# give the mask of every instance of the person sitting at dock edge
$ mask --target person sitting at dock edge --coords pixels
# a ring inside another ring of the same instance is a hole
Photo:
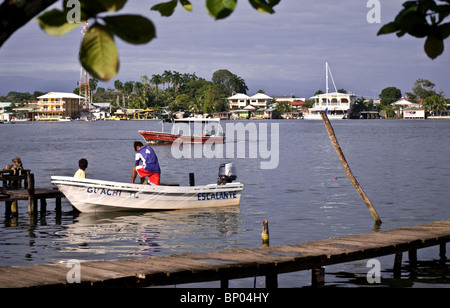
[[[135,165],[133,168],[131,178],[131,183],[134,183],[138,173],[141,178],[141,183],[144,183],[146,177],[148,177],[148,183],[156,185],[160,185],[160,168],[157,156],[152,148],[148,146],[144,146],[141,141],[134,141],[134,148],[136,152],[135,159]],[[142,165],[139,163],[142,162]]]
[[[75,174],[74,175],[75,178],[86,178],[85,170],[86,170],[88,166],[88,162],[87,159],[83,158],[79,160],[78,165],[79,163],[79,168]]]

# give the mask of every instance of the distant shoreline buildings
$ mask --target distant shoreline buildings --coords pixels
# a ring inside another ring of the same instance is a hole
[[[321,119],[319,111],[327,111],[329,119],[340,119],[355,118],[374,119],[387,116],[377,109],[378,100],[373,101],[373,110],[358,111],[356,117],[350,113],[357,102],[356,94],[334,92],[318,94],[310,98],[315,104],[310,108],[305,107],[307,98],[282,96],[272,97],[262,93],[257,93],[251,96],[241,93],[237,93],[227,98],[229,107],[227,111],[216,112],[209,116],[232,120],[243,119],[274,119],[281,118],[288,119],[292,118],[303,119]],[[180,111],[170,114],[167,107],[140,109],[129,109],[122,107],[113,107],[111,103],[85,103],[84,97],[73,93],[55,92],[51,92],[38,97],[38,101],[33,101],[22,107],[12,108],[13,104],[9,102],[0,102],[0,123],[34,120],[39,121],[69,121],[75,119],[111,120],[150,119],[163,119],[173,117],[199,116],[203,115]],[[395,107],[395,117],[407,119],[426,119],[426,112],[420,103],[411,103],[404,97],[391,104]],[[428,118],[450,118],[450,107],[448,103],[447,111],[438,116]],[[280,103],[289,108],[276,108]]]

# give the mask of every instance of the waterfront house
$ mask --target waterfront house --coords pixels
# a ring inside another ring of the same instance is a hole
[[[310,98],[315,100],[315,105],[311,108],[309,108],[309,113],[316,113],[322,111],[328,110],[328,115],[336,115],[349,116],[349,111],[353,105],[356,101],[356,95],[352,93],[345,93],[334,92],[330,93],[319,94]]]
[[[11,102],[0,102],[0,113],[2,113],[6,112],[7,107],[8,108],[11,108],[12,104]]]
[[[8,111],[12,107],[12,103],[10,102],[0,102],[0,122],[9,122],[11,119],[13,114],[12,113]]]
[[[401,108],[416,107],[421,107],[421,104],[415,103],[409,101],[405,98],[400,98],[399,100],[391,104],[395,106],[400,106]]]
[[[301,98],[293,96],[278,96],[273,98],[277,102],[285,103],[289,103],[292,107],[293,110],[297,111],[301,111],[302,106],[305,104],[306,98]]]
[[[228,97],[228,101],[230,108],[230,109],[234,110],[241,109],[245,108],[248,104],[248,99],[249,101],[250,97],[246,95],[241,93],[238,93],[230,97]]]
[[[425,119],[425,109],[418,107],[411,107],[403,109],[403,119]]]
[[[250,97],[247,94],[238,93],[228,98],[228,102],[231,110],[237,110],[246,108],[249,105],[253,106],[255,109],[260,108],[264,109],[268,107],[267,106],[271,104],[273,98],[263,93],[257,93]]]
[[[417,103],[414,103],[409,101],[405,98],[402,97],[397,101],[391,104],[394,106],[396,106],[399,108],[394,110],[397,117],[402,117],[402,113],[404,119],[420,119],[425,118],[425,112],[423,109],[423,115],[421,109],[422,109],[422,105]],[[408,111],[405,118],[405,110],[409,110]]]
[[[54,92],[50,92],[46,94],[38,97],[39,100],[37,105],[36,114],[36,120],[43,121],[57,121],[66,119],[71,118],[76,118],[80,117],[80,100],[84,99],[84,97],[72,93]]]
[[[263,93],[256,93],[256,94],[249,98],[249,104],[256,108],[267,108],[267,106],[271,104],[273,98]]]

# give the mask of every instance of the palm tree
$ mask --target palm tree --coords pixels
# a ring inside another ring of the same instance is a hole
[[[114,86],[117,91],[121,92],[123,89],[123,83],[119,80],[115,80],[114,82]]]
[[[156,93],[158,96],[158,86],[161,84],[162,80],[162,79],[161,75],[157,74],[153,74],[151,80],[150,80],[153,85],[155,85],[156,89]]]
[[[182,75],[178,72],[174,71],[176,72],[173,72],[172,77],[172,81],[174,85],[175,91],[176,92],[178,92],[178,88],[180,84],[180,83],[182,80]]]
[[[168,84],[167,88],[169,88],[169,84],[171,83],[172,79],[172,72],[169,70],[165,70],[163,74],[162,73],[162,78],[163,88],[166,83]]]
[[[116,90],[117,92],[118,90],[117,101],[117,105],[120,106],[119,102],[120,94],[124,94],[122,93],[123,89],[123,83],[119,80],[115,80],[114,82],[114,86]]]
[[[432,96],[425,98],[422,104],[425,109],[430,112],[433,112],[434,115],[439,115],[447,109],[447,105],[445,99],[441,96],[439,96],[435,95],[437,96]]]
[[[89,81],[89,95],[91,99],[88,101],[94,102],[92,101],[93,95],[93,94],[96,88],[97,88],[98,80],[94,78],[90,78]]]

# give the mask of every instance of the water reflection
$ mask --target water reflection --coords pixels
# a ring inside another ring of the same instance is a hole
[[[228,246],[228,242],[233,236],[237,235],[242,227],[242,222],[238,215],[239,207],[218,209],[171,211],[139,212],[104,213],[76,213],[73,218],[73,223],[65,225],[63,229],[55,233],[55,238],[52,243],[58,250],[62,259],[68,253],[74,258],[85,259],[113,259],[123,257],[132,257],[157,255],[169,255],[175,253],[191,251],[200,248],[208,250],[217,250],[217,241],[222,240],[222,247]]]
[[[175,159],[171,154],[171,146],[155,146],[163,172],[162,181],[189,185],[189,173],[194,171],[197,184],[216,183],[218,166],[226,161],[236,163],[238,179],[246,184],[241,201],[240,209],[133,213],[90,215],[72,213],[70,205],[63,201],[63,213],[59,216],[52,212],[53,206],[49,203],[47,215],[38,214],[37,218],[28,219],[26,202],[21,203],[18,218],[4,221],[0,229],[0,258],[2,266],[57,262],[73,258],[82,260],[127,258],[151,255],[167,255],[188,252],[220,251],[229,248],[249,248],[260,247],[261,222],[265,219],[269,220],[271,246],[282,245],[375,231],[372,217],[347,177],[331,144],[321,121],[277,121],[280,125],[280,163],[275,170],[260,170],[260,159],[239,158],[189,159]],[[336,135],[353,172],[382,218],[381,230],[450,219],[449,195],[450,167],[447,156],[450,151],[449,120],[424,121],[362,121],[333,121]],[[10,144],[0,148],[0,158],[3,163],[19,155],[25,166],[33,171],[39,187],[51,187],[50,175],[74,175],[79,158],[86,157],[89,161],[88,175],[94,178],[118,181],[129,181],[134,160],[133,141],[142,139],[137,130],[143,129],[160,131],[161,126],[155,121],[112,121],[86,122],[72,121],[61,125],[44,123],[29,125],[9,125],[2,128],[2,133],[9,136]],[[297,273],[287,276],[285,286],[297,286]],[[423,260],[435,258],[435,253],[424,253]],[[310,275],[306,275],[306,284],[310,283]],[[347,285],[353,285],[350,277]]]

